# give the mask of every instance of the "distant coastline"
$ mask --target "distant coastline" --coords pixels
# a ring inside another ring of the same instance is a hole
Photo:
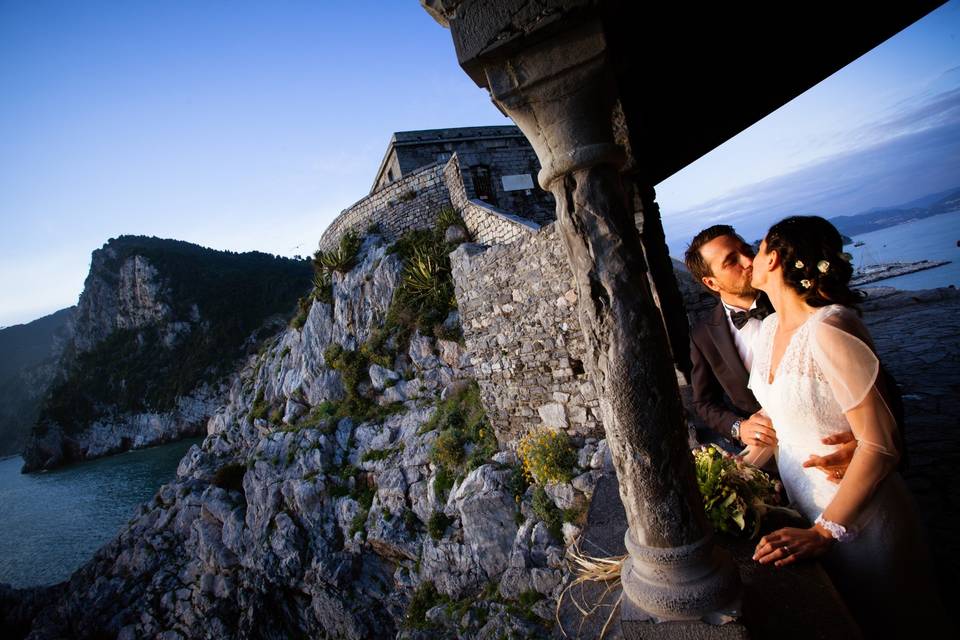
[[[950,213],[960,213],[960,189],[954,188],[947,191],[931,194],[920,199],[897,206],[877,209],[849,216],[840,216],[829,219],[834,224],[841,233],[847,236],[856,236],[938,215]]]
[[[949,260],[939,261],[922,260],[922,261],[908,263],[898,262],[884,264],[872,265],[856,272],[850,282],[851,286],[856,287],[920,271],[936,268],[951,263]]]

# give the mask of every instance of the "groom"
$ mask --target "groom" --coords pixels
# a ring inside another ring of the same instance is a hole
[[[694,408],[711,429],[727,440],[732,440],[738,450],[747,444],[777,445],[775,429],[747,385],[753,358],[753,340],[759,332],[762,319],[773,311],[765,295],[751,287],[753,249],[728,225],[714,225],[698,233],[693,239],[685,254],[685,263],[693,278],[719,297],[720,302],[707,317],[693,327],[691,333],[692,383]],[[842,478],[852,456],[856,443],[851,433],[823,440],[825,444],[841,445],[837,451],[827,456],[813,456],[804,466],[817,466],[835,482]]]

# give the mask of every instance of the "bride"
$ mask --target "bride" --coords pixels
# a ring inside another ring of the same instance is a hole
[[[752,286],[766,292],[776,312],[767,317],[755,342],[749,386],[772,421],[779,443],[774,447],[749,445],[744,459],[760,466],[773,454],[790,501],[815,524],[808,529],[784,528],[763,537],[754,552],[755,561],[782,567],[802,559],[819,557],[867,637],[900,635],[946,624],[917,510],[896,467],[900,452],[895,420],[876,387],[879,364],[868,333],[853,306],[860,298],[848,285],[853,270],[842,253],[842,237],[829,222],[819,217],[798,216],[785,219],[770,228],[753,262]],[[852,430],[858,444],[840,483],[835,483],[818,470],[803,465],[811,452],[822,456],[831,452],[821,439]]]

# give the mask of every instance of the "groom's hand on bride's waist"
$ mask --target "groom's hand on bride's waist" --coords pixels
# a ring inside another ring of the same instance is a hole
[[[852,432],[848,431],[823,438],[822,443],[829,445],[837,445],[837,449],[833,452],[824,456],[810,455],[809,459],[803,463],[803,467],[808,468],[814,467],[826,474],[830,481],[838,484],[844,476],[857,446],[857,442]]]
[[[761,410],[755,413],[741,423],[739,436],[741,441],[746,445],[751,445],[774,446],[777,444],[777,437],[771,421],[767,415]]]

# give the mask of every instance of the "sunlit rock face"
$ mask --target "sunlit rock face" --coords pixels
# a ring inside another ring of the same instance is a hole
[[[115,265],[118,255],[115,248],[108,245],[93,252],[90,271],[86,279],[77,310],[73,343],[78,351],[88,351],[118,329],[135,329],[167,320],[171,317],[171,309],[167,302],[170,292],[165,290],[160,274],[147,258],[139,255],[128,256],[120,262],[119,269]]]
[[[470,359],[461,343],[413,332],[388,361],[362,368],[367,375],[353,390],[324,357],[332,344],[363,351],[373,331],[382,324],[403,276],[403,263],[378,236],[367,237],[352,270],[333,280],[332,305],[314,301],[301,326],[280,332],[233,377],[221,403],[207,423],[205,442],[190,449],[179,466],[177,478],[140,509],[123,532],[72,577],[62,598],[51,594],[33,616],[33,638],[53,638],[67,633],[115,635],[120,638],[157,637],[173,631],[185,638],[405,637],[425,624],[435,633],[477,637],[519,632],[524,637],[547,635],[553,605],[568,575],[563,565],[564,541],[550,532],[532,505],[533,489],[517,483],[519,464],[513,452],[494,449],[445,478],[433,452],[451,427],[436,412],[469,411],[472,384]],[[598,443],[591,439],[575,457],[584,464],[574,470],[582,491],[567,483],[550,492],[582,507],[602,469],[590,467]],[[361,392],[371,415],[339,417],[333,409]],[[417,597],[434,613],[410,622],[411,600]],[[463,603],[465,613],[450,617],[436,605],[453,601]],[[533,617],[518,615],[514,602],[524,593]],[[469,457],[479,444],[466,440],[462,454]],[[451,331],[460,318],[453,312],[447,322]]]

